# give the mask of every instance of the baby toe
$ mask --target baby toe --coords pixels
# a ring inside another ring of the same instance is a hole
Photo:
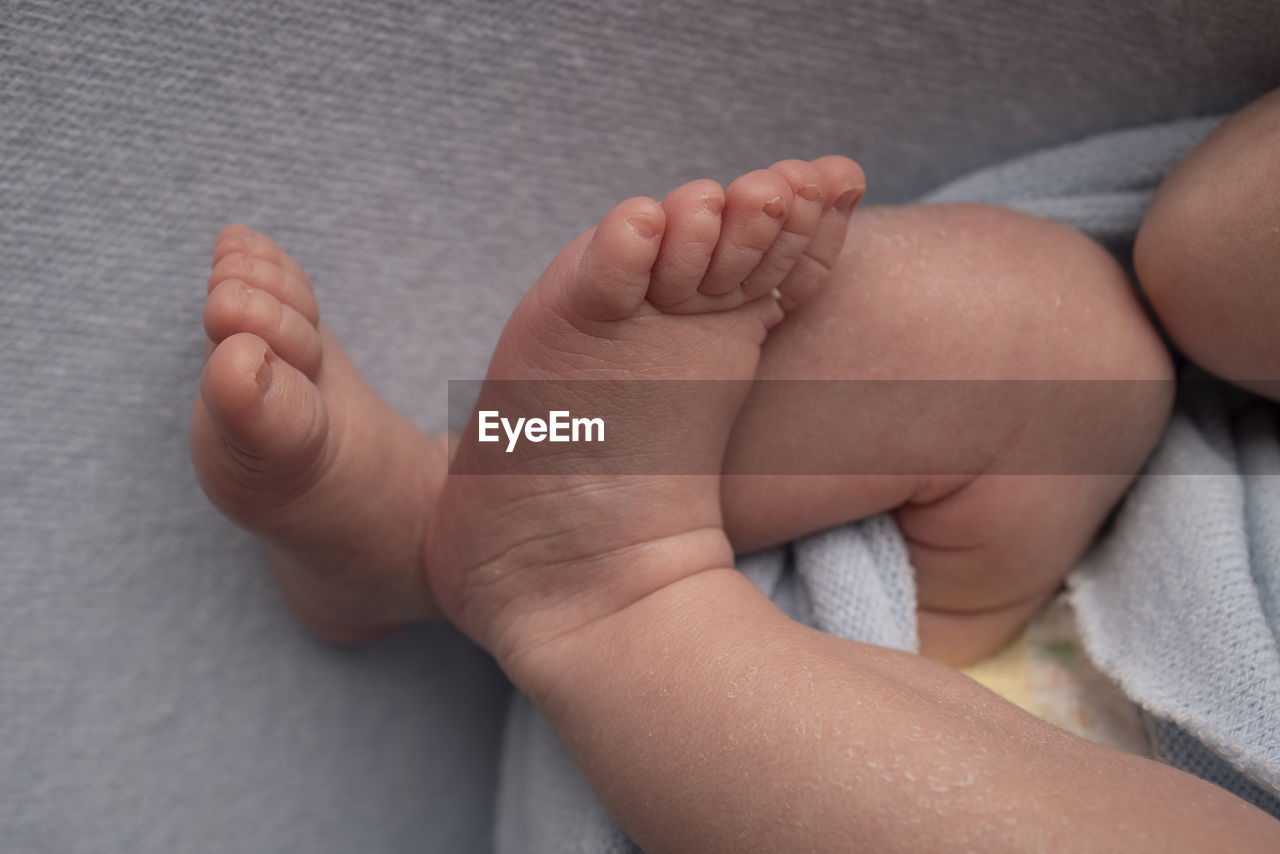
[[[733,182],[727,190],[720,237],[707,271],[698,289],[705,297],[721,297],[738,291],[744,281],[757,267],[779,235],[794,203],[794,194],[783,177],[769,170],[760,170],[742,176]]]
[[[309,379],[276,355],[261,337],[240,332],[224,340],[213,352],[202,373],[200,390],[191,424],[192,455],[201,481],[213,501],[240,520],[249,503],[258,506],[280,502],[297,491],[300,483],[316,470],[328,433],[327,410],[316,386]]]
[[[844,157],[831,156],[814,161],[812,165],[820,174],[829,203],[813,230],[812,236],[805,244],[784,278],[774,286],[781,296],[783,307],[789,310],[810,298],[825,282],[843,247],[852,211],[865,194],[866,183],[864,174],[858,164]]]
[[[864,196],[866,191],[866,179],[863,170],[856,162],[845,157],[832,155],[813,160],[811,165],[821,174],[831,206],[837,213],[847,216]]]
[[[766,294],[781,284],[804,253],[821,220],[827,197],[823,176],[813,165],[803,161],[787,160],[774,164],[770,170],[784,179],[794,195],[794,203],[776,238],[764,253],[755,269],[747,276],[742,285],[745,299],[751,300]]]
[[[704,179],[686,184],[669,194],[662,203],[666,223],[659,253],[653,266],[647,299],[657,307],[674,306],[687,300],[697,291],[707,270],[721,233],[721,216],[726,200],[725,193],[718,183]]]
[[[645,299],[651,283],[651,272],[660,250],[666,222],[664,207],[648,197],[636,197],[623,202],[611,210],[597,226],[570,244],[552,264],[558,273],[547,280],[554,282],[571,313],[590,320],[609,321],[630,317]],[[534,291],[541,292],[544,279]]]
[[[312,289],[311,282],[305,271],[296,260],[269,236],[253,230],[242,224],[236,223],[224,227],[215,240],[212,260],[214,265],[224,257],[231,254],[240,254],[275,264],[288,274],[296,277],[306,285],[308,289]]]
[[[308,377],[314,379],[320,366],[322,351],[322,342],[317,328],[295,309],[281,302],[268,291],[257,289],[238,279],[226,279],[214,287],[207,298],[204,311],[204,327],[211,342],[216,345],[232,335],[243,332],[251,333],[262,339],[273,351]]]
[[[319,322],[319,308],[310,283],[305,276],[266,258],[240,251],[231,251],[221,255],[214,264],[208,283],[210,293],[223,282],[233,279],[241,281],[253,288],[268,292],[282,303],[292,308],[314,325]]]

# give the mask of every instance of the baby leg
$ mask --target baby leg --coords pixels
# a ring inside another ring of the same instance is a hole
[[[230,519],[266,541],[277,580],[288,604],[307,627],[330,640],[354,641],[439,614],[422,561],[422,544],[449,466],[445,437],[425,437],[374,392],[320,321],[316,296],[304,269],[270,238],[238,225],[226,227],[216,240],[204,319],[210,350],[190,421],[191,454],[198,479],[213,503]],[[669,318],[690,313],[702,319],[676,325],[687,335],[700,324],[736,324],[763,338],[762,318],[779,319],[783,308],[804,302],[823,278],[791,273],[829,265],[839,250],[848,216],[866,184],[853,161],[831,157],[812,162],[787,161],[741,177],[725,190],[710,181],[693,182],[673,192],[661,206],[632,200],[642,223],[659,231],[639,243],[644,252],[661,245],[650,268],[630,270],[624,280],[643,283],[644,307]],[[590,270],[566,279],[582,286],[579,300],[605,300],[614,258],[606,249],[625,250],[632,226],[616,217],[611,228],[591,232],[575,245],[581,251],[597,233],[603,242],[586,257],[600,266],[601,281],[589,281]],[[714,361],[736,366],[727,343],[739,339],[714,335],[695,351],[710,376],[734,374]],[[743,388],[754,369],[759,341],[750,342]],[[505,350],[521,337],[507,335],[494,364],[511,366]],[[578,375],[582,365],[563,365],[565,376]],[[647,329],[658,322],[653,319],[632,324]],[[611,339],[611,351],[624,349]]]
[[[722,525],[718,469],[739,408],[751,384],[768,330],[825,283],[802,271],[830,268],[838,254],[849,216],[865,185],[860,167],[844,158],[830,157],[808,163],[788,160],[743,176],[724,189],[712,181],[691,181],[660,202],[640,197],[623,202],[557,256],[513,312],[494,351],[472,420],[462,433],[425,540],[427,576],[446,616],[494,655],[507,673],[538,703],[563,675],[558,662],[594,627],[694,575],[731,576],[733,555]],[[528,444],[528,456],[510,455],[479,437],[480,413],[532,415],[557,410],[599,416],[610,424],[608,446],[575,450]],[[642,473],[613,474],[612,461],[642,462]]]
[[[792,622],[735,570],[721,523],[716,475],[608,475],[572,454],[528,457],[549,467],[486,466],[484,449],[463,435],[428,533],[428,572],[447,614],[495,656],[513,681],[538,705],[620,826],[646,851],[920,851],[970,847],[1006,851],[1107,848],[1119,829],[1142,827],[1151,849],[1276,850],[1276,825],[1258,810],[1180,772],[1086,742],[1032,718],[960,674],[922,657],[845,641]],[[950,212],[961,239],[913,256],[937,267],[933,276],[901,275],[892,284],[960,288],[973,275],[968,295],[913,299],[895,323],[899,334],[941,308],[938,341],[887,341],[895,301],[845,276],[852,261],[876,261],[875,251],[853,249],[839,264],[814,217],[764,229],[771,197],[798,204],[817,179],[768,187],[755,175],[741,205],[702,182],[678,190],[661,204],[642,199],[625,202],[559,256],[512,315],[495,353],[480,401],[544,404],[529,379],[572,376],[576,382],[554,385],[559,403],[587,412],[619,404],[628,415],[615,450],[666,472],[705,471],[722,460],[745,384],[759,368],[764,329],[782,316],[767,294],[775,286],[796,315],[816,324],[849,303],[835,299],[810,314],[803,308],[833,286],[872,297],[845,325],[861,348],[813,347],[806,353],[773,352],[765,376],[791,375],[783,368],[884,365],[886,375],[935,375],[953,364],[974,340],[987,349],[985,361],[966,356],[973,374],[1080,373],[1125,357],[1168,369],[1156,342],[1149,352],[1130,344],[1123,283],[1098,274],[1112,269],[1079,245],[1043,259],[1035,242],[1071,244],[1070,235],[1035,222],[971,209]],[[936,497],[936,506],[959,508],[951,517],[903,519],[925,581],[956,570],[925,549],[960,531],[995,563],[1018,549],[998,549],[1019,536],[982,513],[995,506],[1033,525],[1038,512],[1055,524],[1038,532],[1042,548],[1057,526],[1080,530],[1079,514],[1111,500],[1085,493],[1071,512],[1023,507],[999,484],[985,496],[977,479]],[[936,213],[887,212],[860,219],[858,230],[927,237],[943,226]],[[691,379],[701,388],[673,425],[670,393],[622,380]],[[850,164],[826,163],[830,199],[857,192],[861,180]],[[1033,311],[1036,284],[1064,287],[1059,314]],[[781,430],[820,413],[769,410]],[[1039,280],[1028,269],[1057,260],[1069,273]],[[824,501],[859,500],[853,489],[813,496],[810,513]],[[1075,359],[1071,335],[1085,332],[1094,346]],[[744,447],[770,452],[766,429]],[[1105,413],[1087,412],[1085,425],[1106,429]],[[757,518],[767,522],[787,505],[776,500]],[[727,234],[733,264],[716,262]],[[793,287],[787,267],[817,289]],[[1037,319],[1048,344],[1025,331]],[[1043,431],[1027,425],[1028,449]],[[785,256],[765,262],[782,241]],[[813,275],[834,265],[840,277]],[[719,299],[737,293],[757,300]]]
[[[779,384],[779,391],[753,395],[743,408],[726,457],[725,472],[777,472],[727,476],[722,484],[726,526],[737,551],[779,543],[828,526],[893,509],[917,572],[921,651],[952,664],[971,663],[1002,645],[1049,598],[1089,543],[1158,438],[1172,401],[1171,364],[1120,268],[1100,247],[1070,229],[1011,211],[974,205],[870,209],[855,213],[827,287],[787,316],[766,342],[757,377],[768,380],[875,380],[892,382],[838,384],[820,396],[793,391],[804,384]],[[773,405],[788,393],[803,407]]]
[[[1135,244],[1135,263],[1139,279],[1162,324],[1178,347],[1206,370],[1272,399],[1280,400],[1280,292],[1275,283],[1280,267],[1280,195],[1274,190],[1280,183],[1280,90],[1252,104],[1217,129],[1167,177],[1154,198]]]

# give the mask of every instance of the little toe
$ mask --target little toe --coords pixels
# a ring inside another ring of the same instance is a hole
[[[223,255],[215,263],[208,281],[208,288],[210,292],[225,280],[237,279],[256,289],[266,291],[284,304],[291,307],[314,325],[319,322],[319,311],[316,299],[310,283],[303,274],[291,271],[290,267],[282,267],[274,261],[238,251],[232,251]]]
[[[214,502],[239,521],[245,521],[245,514],[284,502],[291,495],[296,494],[319,469],[328,434],[328,413],[317,387],[305,376],[275,354],[263,339],[248,333],[238,333],[224,340],[214,351],[205,366],[190,428],[193,457],[201,483]]]
[[[865,194],[866,186],[865,176],[860,166],[848,158],[837,156],[829,156],[813,161],[811,165],[820,175],[827,204],[809,240],[783,280],[774,285],[779,293],[783,308],[789,310],[810,298],[824,283],[843,246],[851,213]]]
[[[686,184],[671,192],[662,202],[665,219],[664,233],[658,256],[653,266],[647,297],[652,304],[659,307],[676,305],[689,299],[699,288],[720,236],[721,216],[726,200],[725,192],[717,182],[705,179]]]
[[[864,172],[858,163],[846,157],[835,155],[829,155],[812,161],[811,165],[819,171],[824,179],[828,197],[832,200],[831,205],[837,212],[847,217],[866,193],[866,178]]]
[[[309,290],[313,290],[311,281],[305,271],[297,261],[277,243],[267,235],[253,230],[242,224],[236,223],[224,227],[215,240],[212,263],[216,265],[218,261],[230,254],[241,254],[275,264],[287,273],[296,277],[304,283]]]
[[[782,176],[771,170],[760,170],[742,175],[727,188],[720,238],[699,290],[705,297],[718,297],[731,294],[739,290],[743,282],[760,264],[762,259],[778,237],[795,201],[792,189]]]
[[[265,341],[273,352],[312,379],[316,377],[322,357],[322,342],[318,329],[296,310],[280,301],[267,291],[254,288],[239,279],[227,279],[216,285],[207,298],[203,316],[205,330],[212,344],[216,345],[232,335],[242,332],[252,333]]]
[[[611,321],[630,317],[645,299],[651,280],[651,271],[658,256],[665,227],[665,209],[655,200],[645,197],[636,197],[620,203],[607,214],[597,226],[570,244],[552,264],[562,272],[552,278],[559,283],[560,295],[574,315],[596,321]]]

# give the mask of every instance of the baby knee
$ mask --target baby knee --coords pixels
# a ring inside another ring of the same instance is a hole
[[[1280,269],[1280,200],[1273,191],[1280,178],[1280,90],[1254,103],[1214,132],[1166,178],[1153,200],[1135,243],[1134,264],[1141,284],[1169,337],[1190,358],[1214,374],[1274,398],[1280,397],[1280,335],[1280,291],[1274,284],[1275,270]]]
[[[1163,380],[1171,377],[1172,368],[1160,338],[1137,299],[1128,276],[1106,249],[1073,228],[1009,209],[985,205],[946,205],[901,209],[897,217],[911,227],[900,226],[913,259],[909,265],[894,257],[893,318],[906,317],[916,334],[904,336],[919,359],[931,361],[920,373],[936,376],[949,370],[968,378],[1041,379],[1130,379]]]
[[[1000,445],[1002,453],[1032,457],[1024,463],[1008,459],[1007,464],[1049,474],[1130,474],[1138,470],[1163,431],[1174,398],[1173,365],[1164,343],[1138,300],[1128,275],[1106,249],[1072,228],[1011,210],[984,206],[964,206],[948,215],[964,218],[964,239],[948,242],[949,263],[936,265],[937,275],[953,278],[946,309],[959,325],[969,327],[963,345],[948,348],[934,357],[969,380],[1012,380],[996,388],[997,399],[1008,403],[987,408],[987,424],[1023,438],[1021,442]],[[987,383],[974,385],[975,393],[993,394]]]

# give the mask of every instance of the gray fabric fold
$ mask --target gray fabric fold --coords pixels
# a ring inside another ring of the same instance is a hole
[[[1157,757],[1204,776],[1280,816],[1280,655],[1276,641],[1276,586],[1280,576],[1280,524],[1280,422],[1275,404],[1241,400],[1236,392],[1202,377],[1184,388],[1181,402],[1159,448],[1119,514],[1114,529],[1071,578],[1072,596],[1085,644],[1093,660],[1153,717]]]

